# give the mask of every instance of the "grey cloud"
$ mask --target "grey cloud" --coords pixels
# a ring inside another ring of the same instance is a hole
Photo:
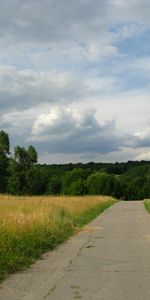
[[[32,135],[28,141],[32,141],[40,147],[40,149],[54,153],[87,153],[91,152],[96,153],[109,153],[118,150],[124,143],[124,137],[119,135],[116,131],[115,121],[111,121],[100,124],[97,120],[95,116],[95,111],[91,110],[86,112],[82,114],[76,111],[55,108],[48,114],[42,115],[38,117],[33,126]]]
[[[28,69],[23,70],[19,70],[12,66],[0,65],[0,104],[1,110],[6,109],[17,108],[18,110],[30,107],[37,105],[42,102],[55,103],[63,103],[72,102],[83,97],[84,93],[86,92],[86,88],[73,74],[65,72],[57,72],[53,71],[49,72],[38,72]]]
[[[33,123],[36,118],[36,110],[32,109],[29,110],[15,111],[16,110],[12,111],[1,112],[0,119],[0,128],[6,131],[9,135],[10,139],[10,143],[12,148],[16,146],[17,145],[22,145],[26,146],[26,141],[25,141],[29,134]]]
[[[81,113],[76,110],[72,110],[67,108],[53,107],[50,112],[50,113],[39,115],[35,121],[32,130],[32,134],[29,140],[35,143],[42,151],[46,151],[50,153],[58,153],[71,154],[75,153],[82,154],[87,154],[89,155],[93,153],[93,157],[99,154],[108,154],[112,152],[121,151],[122,148],[127,149],[132,149],[150,147],[150,144],[147,133],[144,137],[137,136],[131,132],[130,134],[121,134],[117,128],[115,119],[113,120],[101,123],[97,120],[96,115],[96,109],[91,109],[87,110]]]
[[[140,127],[139,127],[137,131],[134,135],[133,140],[133,147],[136,148],[150,148],[150,120],[148,119],[143,122],[142,122]]]
[[[141,139],[137,139],[136,144],[135,142],[135,147],[138,148],[149,148],[150,146],[150,135],[149,137]]]
[[[130,134],[120,134],[115,120],[111,120],[106,122],[99,122],[96,117],[96,109],[89,109],[82,112],[75,109],[65,108],[61,106],[54,106],[46,113],[40,113],[40,106],[38,110],[34,109],[25,110],[21,112],[16,111],[3,114],[0,119],[0,126],[10,134],[11,142],[12,145],[20,144],[25,146],[32,143],[37,149],[40,156],[44,153],[60,156],[67,155],[73,159],[73,155],[79,157],[87,159],[86,157],[94,158],[90,160],[97,160],[100,156],[104,160],[110,157],[116,157],[111,153],[118,153],[118,158],[120,154],[125,157],[127,156],[126,151],[131,155],[131,149],[133,158],[137,148],[142,150],[142,149],[150,146],[147,130],[138,135]]]
[[[108,29],[115,24],[126,22],[143,22],[147,20],[147,14],[149,17],[150,9],[149,0],[142,1],[138,0],[134,1],[114,0],[81,0],[77,1],[69,0],[45,0],[41,1],[37,0],[28,1],[12,0],[11,2],[8,0],[0,0],[0,44],[7,53],[0,55],[1,60],[10,63],[10,56],[17,65],[16,52],[18,58],[22,64],[27,65],[29,59],[31,64],[41,67],[45,65],[43,57],[46,59],[46,64],[51,65],[55,59],[55,67],[59,61],[61,66],[67,64],[68,57],[74,64],[76,60],[97,61],[104,57],[119,56],[120,54],[115,44],[116,39],[124,38],[129,35],[130,37],[140,31],[140,25],[132,24],[121,27],[120,33],[115,33]]]
[[[83,35],[88,35],[89,30],[94,32],[97,29],[98,32],[99,24],[105,21],[102,17],[105,11],[105,1],[77,1],[63,0],[61,1],[57,0],[53,1],[49,0],[43,0],[42,2],[38,0],[28,1],[23,2],[19,0],[13,0],[10,2],[9,0],[1,1],[1,10],[0,14],[1,18],[0,34],[2,38],[5,37],[6,39],[6,32],[9,39],[14,38],[14,40],[20,39],[22,41],[26,40],[30,41],[32,40],[51,41],[58,39],[71,38],[71,40],[73,35],[75,39],[78,38],[79,32]]]
[[[150,148],[150,135],[148,135],[144,137],[133,137],[133,147],[136,148]]]
[[[11,2],[8,0],[1,0],[0,3],[1,10],[0,11],[0,33],[1,39],[7,39],[16,41],[20,39],[20,42],[28,41],[33,42],[33,41],[50,42],[67,39],[76,40],[82,40],[97,39],[101,31],[105,31],[108,25],[108,21],[113,23],[115,20],[122,21],[128,18],[129,20],[144,21],[149,22],[150,5],[148,0],[142,1],[138,0],[134,1],[125,0],[107,0],[81,0],[77,1],[69,0],[36,0],[28,1],[12,0]]]

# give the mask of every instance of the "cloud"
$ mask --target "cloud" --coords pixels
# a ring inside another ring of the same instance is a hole
[[[79,80],[70,73],[64,72],[48,71],[50,72],[37,72],[30,69],[19,70],[15,67],[11,66],[0,65],[0,103],[1,109],[10,109],[15,107],[18,109],[22,109],[35,106],[42,102],[54,103],[69,102],[75,101],[80,99],[86,89]]]
[[[149,120],[146,121],[148,122],[144,124],[143,128],[139,129],[135,134],[135,147],[148,148],[150,147],[150,127]],[[146,153],[148,151],[147,149]]]
[[[95,0],[94,3],[91,1],[78,1],[62,0],[61,2],[58,0],[48,0],[50,1],[45,0],[41,3],[42,2],[38,0],[22,2],[18,0],[9,1],[7,0],[1,5],[1,28],[0,32],[3,37],[4,29],[7,34],[8,38],[14,38],[15,40],[19,39],[23,41],[30,41],[52,42],[57,40],[72,39],[77,38],[79,34],[88,38],[89,34],[88,33],[95,35],[94,31],[98,31],[100,25],[102,26],[105,21],[104,15],[106,6],[105,1],[100,1]]]
[[[31,142],[36,143],[37,149],[40,153],[49,153],[66,160],[68,155],[71,160],[87,157],[91,160],[99,159],[116,160],[120,158],[135,157],[143,152],[144,147],[149,147],[149,130],[145,135],[141,136],[141,127],[144,132],[149,124],[149,79],[150,59],[149,55],[150,7],[148,0],[81,0],[77,1],[69,0],[44,0],[22,1],[18,0],[6,1],[0,0],[1,7],[0,14],[0,45],[1,49],[0,58],[0,125],[10,133],[14,144],[27,144]],[[145,120],[143,130],[142,125]],[[137,131],[140,135],[135,135]]]
[[[64,109],[60,107],[54,107],[50,112],[49,114],[43,114],[39,115],[33,126],[32,131],[33,136],[37,137],[44,138],[44,136],[48,134],[57,135],[68,133],[74,126],[75,119],[73,117],[72,113],[70,109]]]
[[[149,15],[150,9],[147,1],[125,1],[117,1],[113,0],[109,1],[100,0],[86,1],[81,0],[77,1],[69,0],[45,0],[41,1],[37,0],[23,2],[19,0],[10,1],[6,0],[1,4],[0,19],[0,45],[6,50],[6,55],[1,54],[2,59],[8,61],[10,56],[16,61],[15,55],[17,50],[17,57],[21,60],[21,54],[31,60],[31,56],[38,57],[42,51],[42,57],[48,50],[49,62],[51,57],[57,58],[57,60],[66,56],[73,60],[84,60],[95,61],[108,57],[121,55],[115,43],[121,39],[131,38],[142,33],[142,31],[150,24],[147,24],[147,15],[149,21]],[[110,28],[116,28],[114,32]]]
[[[142,161],[140,160],[145,160],[150,161],[150,153],[149,149],[143,149],[145,150],[141,152],[143,153],[138,154],[135,158],[137,160]]]
[[[30,69],[20,69],[16,67],[9,65],[0,65],[0,106],[1,112],[4,111],[10,112],[14,111],[18,111],[30,109],[37,107],[41,104],[45,105],[46,103],[54,105],[64,105],[73,103],[86,102],[87,98],[91,96],[97,96],[117,90],[119,86],[119,78],[110,76],[97,75],[91,72],[87,72],[87,74],[77,76],[77,73],[69,71],[58,71],[54,70],[50,71],[37,71]]]
[[[95,108],[83,109],[78,109],[60,106],[52,106],[51,110],[47,104],[44,109],[43,105],[38,107],[21,111],[16,111],[4,113],[0,119],[0,126],[9,133],[13,146],[18,144],[26,146],[32,143],[37,148],[41,162],[46,161],[52,162],[71,161],[102,161],[111,161],[135,159],[139,159],[141,153],[147,153],[150,146],[149,140],[150,134],[150,127],[147,125],[148,121],[143,124],[141,122],[141,127],[135,132],[129,130],[125,132],[120,130],[120,127],[114,119],[109,121],[102,119],[99,122],[98,113]]]
[[[118,135],[114,121],[106,122],[102,124],[98,122],[95,115],[96,111],[94,110],[89,110],[81,113],[76,110],[55,107],[47,114],[39,115],[32,128],[32,135],[29,140],[35,143],[42,143],[41,148],[47,150],[52,153],[86,153],[90,152],[101,153],[107,153],[115,151],[119,149],[124,142],[124,137]]]
[[[5,2],[1,3],[1,33],[4,28],[12,35],[20,36],[18,34],[24,33],[28,39],[32,36],[32,38],[37,39],[62,38],[64,39],[64,36],[71,36],[72,32],[78,34],[80,29],[80,34],[90,31],[90,34],[95,34],[94,29],[98,31],[100,26],[102,27],[107,24],[108,20],[110,21],[117,17],[117,19],[123,19],[131,18],[140,21],[144,20],[145,22],[149,21],[149,13],[150,9],[148,0],[143,1],[137,0],[112,0],[108,1],[100,0],[81,0],[77,1],[69,0],[62,0],[61,2],[58,0],[43,0],[43,2],[37,0],[22,2],[18,0],[8,1],[10,0],[5,0]]]
[[[5,2],[1,0],[0,25],[0,31],[1,41],[8,41],[10,42],[19,40],[23,43],[26,42],[31,43],[35,42],[48,43],[48,42],[52,43],[56,41],[73,40],[82,40],[80,41],[96,40],[99,35],[107,29],[108,25],[115,22],[129,21],[133,21],[145,23],[149,23],[149,18],[150,8],[148,0],[143,1],[137,0],[112,0],[108,1],[100,0],[81,0],[77,1],[69,0],[43,0],[42,2],[39,0],[27,1],[23,2],[19,0],[5,0]]]

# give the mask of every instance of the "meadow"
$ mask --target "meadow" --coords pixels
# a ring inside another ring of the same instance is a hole
[[[59,244],[64,241],[70,236],[80,231],[82,227],[93,219],[107,208],[117,202],[116,200],[110,197],[104,196],[91,196],[73,197],[31,196],[33,197],[0,195],[0,281],[4,279],[9,274],[21,269],[28,268],[36,259],[40,257],[43,252],[54,249]]]

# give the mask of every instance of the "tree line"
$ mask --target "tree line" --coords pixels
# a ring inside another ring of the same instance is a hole
[[[36,149],[31,144],[27,149],[19,146],[14,147],[13,156],[10,152],[10,143],[8,134],[2,130],[0,132],[0,193],[4,193],[16,195],[95,195],[109,195],[120,199],[131,200],[150,198],[150,162],[146,161],[129,161],[126,163],[98,163],[90,162],[86,164],[79,163],[77,164],[56,164],[48,165],[44,164],[42,165],[37,163],[38,159],[38,155]]]

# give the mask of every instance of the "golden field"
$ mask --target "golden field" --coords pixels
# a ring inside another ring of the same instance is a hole
[[[7,274],[28,266],[46,250],[55,248],[60,243],[65,240],[74,233],[81,227],[93,219],[111,205],[117,202],[116,200],[110,197],[104,196],[93,196],[71,197],[61,196],[57,197],[49,196],[32,196],[32,197],[0,195],[0,280],[2,280]]]
[[[25,196],[17,196],[19,197],[14,196],[0,195],[0,227],[2,226],[6,227],[11,230],[24,229],[33,225],[41,223],[50,222],[52,226],[57,219],[61,209],[64,209],[73,216],[78,214],[82,214],[86,210],[91,208],[99,204],[103,204],[113,199],[111,197],[103,196],[94,196],[74,197],[70,197],[60,196],[56,197],[50,196],[33,196],[29,197]]]

